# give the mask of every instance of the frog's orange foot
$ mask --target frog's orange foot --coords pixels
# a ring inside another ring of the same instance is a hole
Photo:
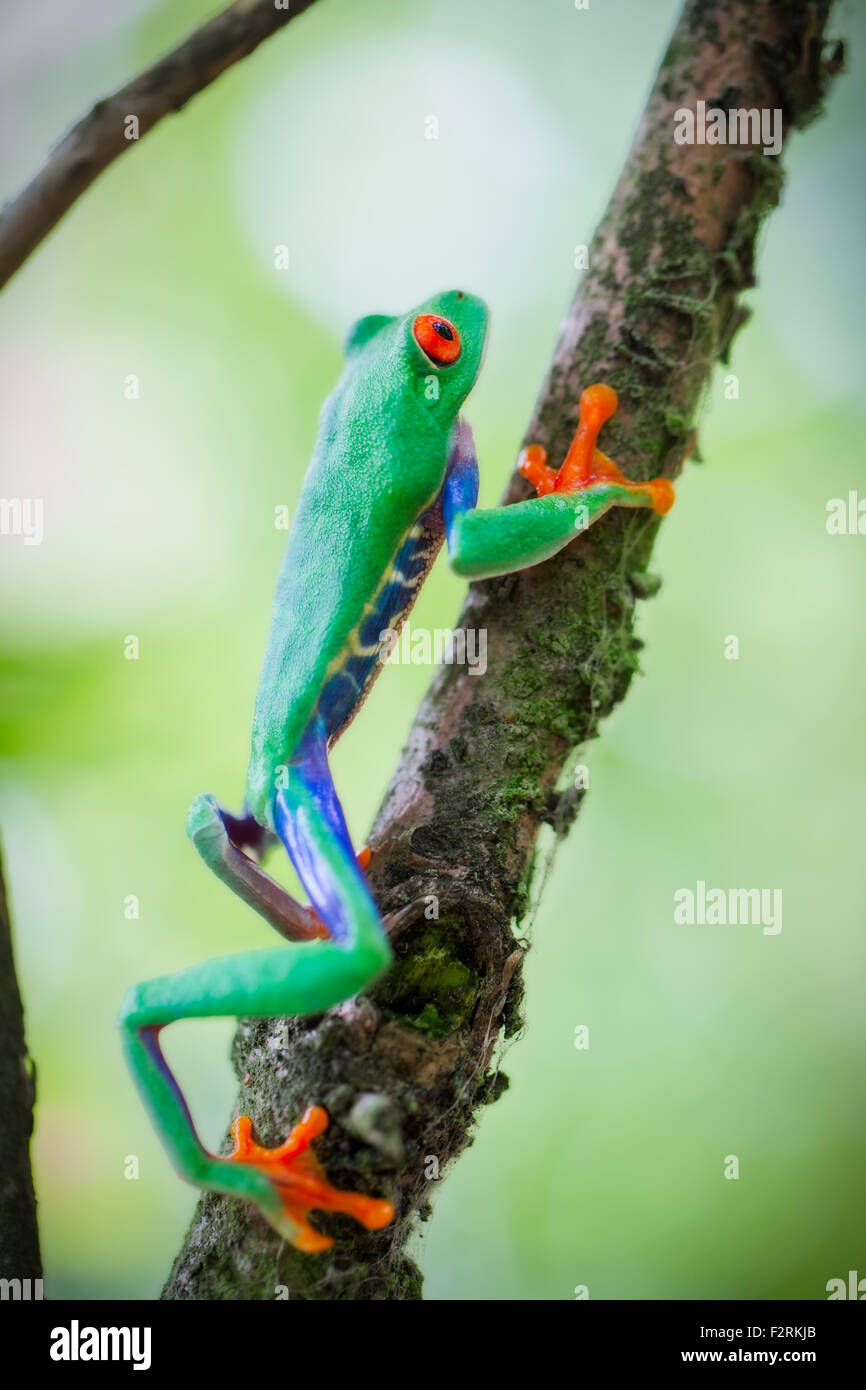
[[[563,463],[558,473],[546,464],[546,451],[539,445],[532,445],[522,451],[518,466],[520,471],[534,486],[539,497],[555,492],[573,495],[602,482],[646,495],[657,514],[665,514],[674,503],[674,490],[668,479],[659,477],[646,483],[636,483],[626,478],[615,462],[596,447],[597,437],[604,423],[611,418],[617,409],[618,399],[615,390],[604,384],[599,383],[586,388],[581,395],[579,425]]]
[[[328,1182],[324,1169],[310,1148],[311,1142],[326,1130],[329,1122],[327,1112],[320,1106],[311,1106],[280,1147],[271,1149],[262,1147],[252,1140],[250,1117],[240,1116],[232,1126],[235,1149],[225,1161],[255,1167],[267,1175],[279,1199],[283,1219],[272,1222],[300,1251],[317,1254],[333,1245],[333,1239],[316,1230],[308,1221],[307,1214],[314,1210],[340,1212],[351,1216],[370,1231],[380,1229],[392,1221],[395,1213],[391,1203],[359,1193],[337,1189]]]

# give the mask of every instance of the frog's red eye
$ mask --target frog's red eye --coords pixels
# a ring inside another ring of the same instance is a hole
[[[413,327],[414,335],[418,343],[424,351],[436,364],[450,364],[457,360],[461,351],[460,337],[457,328],[448,320],[436,315],[427,314],[416,317]]]

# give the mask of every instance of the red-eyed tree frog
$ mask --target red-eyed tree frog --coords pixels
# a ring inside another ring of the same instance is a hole
[[[119,1019],[128,1062],[150,1116],[177,1170],[192,1184],[254,1202],[277,1231],[301,1250],[317,1253],[333,1243],[307,1220],[310,1210],[346,1212],[370,1230],[388,1225],[395,1213],[389,1201],[332,1187],[309,1145],[329,1124],[325,1110],[312,1105],[281,1147],[266,1150],[253,1142],[248,1117],[234,1122],[234,1153],[218,1157],[201,1146],[181,1091],[160,1050],[160,1031],[176,1020],[220,1015],[271,1016],[316,1014],[364,990],[390,967],[391,950],[365,876],[366,854],[356,856],[329,770],[328,750],[354,717],[382,665],[378,655],[387,632],[400,628],[443,541],[455,572],[476,581],[544,562],[612,506],[652,507],[662,515],[674,501],[668,479],[631,483],[595,445],[598,432],[617,407],[616,393],[606,385],[589,386],[581,397],[578,429],[560,471],[549,468],[539,445],[525,450],[519,465],[539,496],[500,509],[477,510],[478,472],[471,430],[459,414],[480,370],[489,317],[483,300],[458,290],[436,295],[409,314],[361,318],[347,337],[344,372],[325,406],[282,563],[254,716],[244,814],[235,818],[205,794],[192,802],[187,832],[209,868],[292,945],[213,960],[130,988]],[[308,907],[296,901],[259,866],[263,855],[281,841],[309,898]]]

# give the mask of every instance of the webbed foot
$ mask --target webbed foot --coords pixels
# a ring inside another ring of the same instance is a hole
[[[616,463],[595,446],[602,425],[615,413],[618,403],[616,392],[605,384],[595,384],[585,389],[581,396],[578,428],[561,468],[557,471],[546,464],[547,452],[539,445],[531,445],[522,451],[518,465],[520,473],[535,487],[538,497],[557,492],[573,496],[601,484],[623,490],[625,502],[628,494],[641,494],[659,515],[665,514],[674,503],[674,490],[668,478],[658,477],[646,483],[636,483],[626,478]]]
[[[378,1230],[390,1223],[396,1214],[390,1202],[360,1193],[337,1189],[328,1182],[324,1169],[310,1148],[312,1141],[326,1130],[329,1122],[327,1113],[321,1106],[311,1106],[280,1147],[270,1149],[259,1146],[251,1137],[251,1120],[246,1116],[239,1117],[231,1127],[235,1143],[234,1151],[224,1162],[249,1166],[265,1174],[271,1183],[275,1199],[273,1205],[259,1204],[267,1218],[283,1237],[304,1253],[317,1253],[332,1247],[334,1239],[315,1229],[306,1217],[313,1210],[341,1212],[351,1216],[369,1230]]]

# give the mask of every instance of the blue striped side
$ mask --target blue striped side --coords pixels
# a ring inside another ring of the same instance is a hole
[[[378,593],[365,608],[364,616],[347,643],[336,669],[332,671],[319,698],[316,711],[324,721],[329,744],[333,742],[357,711],[381,668],[378,658],[382,642],[379,634],[386,630],[399,628],[412,606],[442,543],[443,531],[440,518],[436,525],[432,513],[413,527],[383,579]]]

